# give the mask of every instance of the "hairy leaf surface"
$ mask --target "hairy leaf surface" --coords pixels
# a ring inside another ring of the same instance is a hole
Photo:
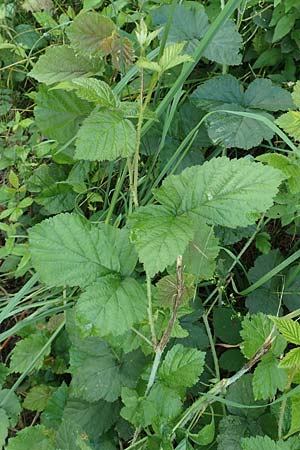
[[[100,337],[109,334],[116,336],[124,333],[131,328],[132,325],[141,321],[147,315],[147,300],[145,291],[141,285],[134,279],[129,277],[122,279],[117,276],[111,275],[102,278],[87,288],[86,292],[81,295],[76,305],[76,310],[77,322],[83,335],[98,336]]]

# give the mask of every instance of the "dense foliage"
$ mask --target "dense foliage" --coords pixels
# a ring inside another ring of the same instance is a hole
[[[0,343],[0,447],[6,450],[193,450],[300,450],[300,264],[300,147],[300,73],[300,0],[205,0],[201,1],[151,0],[21,0],[4,0],[0,5],[0,243]]]

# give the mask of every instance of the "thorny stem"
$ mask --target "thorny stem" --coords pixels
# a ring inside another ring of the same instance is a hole
[[[177,258],[176,275],[177,273],[177,290],[172,309],[171,315],[166,329],[160,341],[156,346],[155,353],[155,357],[152,366],[150,375],[145,392],[145,396],[148,395],[155,381],[161,358],[165,348],[169,341],[176,319],[178,310],[184,293],[183,272],[183,266],[182,257],[180,254]],[[139,436],[141,429],[139,428],[135,430],[133,439],[131,445],[135,444]],[[147,275],[147,289],[148,291],[149,278],[151,283],[151,278]],[[148,302],[149,300],[149,294],[148,296]],[[151,328],[151,321],[150,326]],[[154,333],[155,336],[155,330]]]
[[[201,415],[205,411],[207,407],[215,401],[215,397],[223,393],[225,389],[234,383],[239,379],[245,374],[250,371],[255,364],[260,361],[263,356],[268,352],[275,337],[273,329],[270,334],[267,338],[262,346],[248,362],[235,374],[231,377],[227,379],[226,378],[221,380],[211,389],[210,389],[206,395],[197,400],[194,404],[189,407],[180,420],[175,426],[172,431],[174,433],[179,427],[183,427],[191,418],[195,413]]]

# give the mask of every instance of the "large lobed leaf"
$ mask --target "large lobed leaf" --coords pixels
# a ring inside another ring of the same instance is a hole
[[[168,35],[168,41],[173,43],[182,42],[186,42],[186,51],[191,55],[209,28],[208,17],[203,6],[195,2],[190,2],[187,4],[182,4],[176,5],[172,21]],[[240,64],[242,59],[240,52],[242,45],[242,37],[238,32],[233,21],[228,20],[215,35],[210,43],[204,52],[204,57],[221,64],[236,65]],[[165,5],[151,12],[152,18],[155,25],[163,25],[167,22],[170,11],[170,6]]]
[[[124,118],[122,113],[111,110],[101,110],[95,109],[84,121],[77,135],[75,156],[77,159],[92,160],[100,160],[98,161],[108,160],[112,161],[120,157],[127,157],[134,153],[136,137],[136,132],[132,122]]]
[[[68,285],[73,286],[85,286],[92,283],[96,278],[106,275],[112,271],[119,272],[124,275],[129,275],[136,265],[136,255],[133,247],[129,242],[126,230],[118,230],[108,225],[91,225],[78,216],[70,214],[61,214],[35,225],[29,231],[29,242],[33,265],[44,282],[52,286]]]
[[[265,112],[266,110],[271,112],[293,108],[293,102],[291,94],[283,89],[272,84],[271,80],[263,79],[257,79],[250,83],[246,91],[238,80],[231,75],[221,75],[223,76],[213,78],[200,85],[192,94],[192,98],[195,104],[202,109],[208,110],[212,113],[207,119],[208,133],[213,142],[218,143],[220,142],[227,147],[236,147],[246,149],[259,145],[263,139],[269,140],[273,137],[274,133],[268,126],[255,118],[243,115],[243,113],[249,114],[250,113],[267,118],[272,121],[273,117]],[[230,114],[231,111],[236,114]]]
[[[50,47],[46,50],[45,54],[41,56],[29,74],[32,77],[39,81],[49,85],[62,81],[72,80],[72,79],[97,73],[101,66],[97,68],[95,65],[93,60],[84,57],[80,55],[76,55],[75,51],[70,47],[64,45],[62,46]]]
[[[147,315],[147,300],[145,291],[141,285],[134,279],[128,277],[122,280],[119,276],[113,275],[109,275],[98,280],[87,289],[80,297],[76,305],[77,322],[83,334],[93,336],[104,336],[110,334],[117,336],[126,332],[133,324],[142,320]]]
[[[259,215],[270,207],[277,192],[280,183],[284,178],[283,174],[277,170],[245,159],[233,160],[224,157],[211,160],[202,165],[185,169],[180,175],[170,176],[164,181],[161,187],[154,192],[156,199],[163,205],[152,205],[138,209],[130,218],[131,236],[136,246],[140,259],[151,276],[174,263],[178,255],[183,255],[190,241],[197,239],[201,245],[199,253],[206,253],[205,227],[201,232],[196,232],[203,224],[203,219],[210,223],[234,228],[239,226],[244,227],[255,222]],[[187,262],[193,274],[196,270],[195,253],[190,247],[186,254]],[[217,251],[212,249],[211,257],[217,256]],[[211,271],[206,274],[211,276]]]

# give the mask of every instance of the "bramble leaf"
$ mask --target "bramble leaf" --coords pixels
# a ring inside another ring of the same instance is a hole
[[[275,442],[276,441],[271,440],[271,438],[267,436],[255,436],[257,437],[243,438],[241,442],[242,448],[242,450],[257,450],[258,448],[261,450],[290,450],[290,447],[288,443],[283,441],[279,441]]]
[[[104,107],[111,108],[117,108],[119,105],[119,101],[108,84],[101,80],[94,78],[79,78],[72,81],[71,87],[72,85],[76,89],[76,93],[80,98]]]
[[[279,365],[280,368],[295,368],[300,369],[300,348],[294,348],[287,353],[280,362]]]
[[[187,53],[192,54],[207,31],[209,27],[208,17],[203,6],[195,2],[189,2],[189,4],[182,4],[176,5],[172,21],[168,35],[168,41],[173,43],[186,42],[186,49]],[[242,58],[240,53],[240,49],[242,45],[242,38],[232,20],[228,20],[215,34],[212,40],[204,51],[204,57],[221,64],[236,65],[241,63]],[[151,12],[151,14],[154,25],[164,25],[167,21],[170,11],[170,5],[164,5],[159,8]]]
[[[42,411],[44,410],[46,406],[48,401],[53,393],[54,389],[52,386],[44,385],[37,385],[30,389],[30,390],[27,394],[25,399],[23,403],[24,408],[25,408],[31,411]]]
[[[108,225],[101,224],[97,226],[91,225],[77,216],[70,214],[61,214],[35,225],[29,231],[29,238],[30,248],[33,264],[43,280],[50,285],[55,286],[67,285],[72,286],[85,286],[92,283],[98,277],[106,275],[112,271],[120,272],[124,275],[129,275],[134,268],[136,261],[136,256],[133,246],[129,243],[126,230],[118,230]]]
[[[225,157],[212,159],[202,165],[185,169],[181,174],[167,177],[160,188],[154,191],[154,196],[166,207],[175,210],[177,215],[182,214],[187,214],[194,218],[203,218],[211,223],[234,228],[238,226],[243,227],[255,222],[260,213],[268,209],[272,204],[272,200],[276,194],[280,183],[284,177],[282,173],[272,168],[251,162],[245,159],[229,159]]]
[[[261,115],[272,121],[273,117],[264,111],[284,111],[293,107],[293,101],[290,93],[279,87],[272,84],[271,80],[257,79],[250,84],[245,92],[239,81],[231,75],[223,75],[207,81],[200,85],[194,92],[191,97],[196,106],[208,110],[212,113],[207,119],[208,131],[209,136],[215,143],[220,142],[227,147],[237,147],[247,149],[258,145],[264,139],[271,139],[274,133],[266,124],[258,120],[254,117],[243,116],[243,113],[249,113]],[[239,114],[230,114],[230,111],[234,112]]]
[[[261,313],[245,317],[242,323],[242,329],[240,333],[243,340],[241,350],[245,357],[249,359],[253,357],[255,354],[262,346],[266,340],[270,335],[273,328],[273,322],[265,315]],[[273,342],[271,347],[272,353],[276,356],[280,356],[284,350],[286,343],[285,339],[280,336],[276,336],[275,340]]]
[[[281,334],[285,337],[288,342],[298,345],[300,345],[300,324],[297,322],[291,319],[287,319],[275,317],[270,317],[271,319],[276,325]]]
[[[129,353],[118,359],[107,344],[99,339],[89,338],[79,342],[79,346],[73,346],[70,351],[70,371],[73,375],[71,385],[71,392],[73,397],[92,402],[102,399],[111,402],[115,401],[121,393],[121,388],[125,386],[134,388],[136,384],[141,371],[144,366],[145,361],[144,357],[140,351]]]
[[[140,322],[147,314],[147,300],[146,293],[141,284],[134,279],[128,277],[124,279],[114,275],[109,275],[98,280],[93,284],[80,296],[75,308],[76,312],[77,323],[84,336],[97,336],[101,337],[110,334],[115,336],[123,334],[133,326],[133,324]]]
[[[300,111],[290,111],[282,115],[276,120],[276,124],[284,130],[288,135],[292,137],[298,141],[300,140]]]
[[[106,160],[112,161],[120,157],[128,157],[134,152],[136,136],[136,131],[131,121],[124,118],[121,112],[107,110],[103,111],[94,110],[84,121],[77,134],[75,157],[79,159],[94,161],[97,160],[101,161]]]
[[[76,17],[71,25],[67,30],[67,34],[74,49],[88,55],[93,55],[97,54],[103,55],[111,52],[107,50],[107,46],[110,50],[112,44],[113,34],[116,27],[112,20],[94,11],[90,12],[86,12],[81,14]]]
[[[9,423],[9,419],[4,409],[0,408],[0,446],[1,448],[4,446],[8,433]]]
[[[283,392],[287,385],[288,379],[287,371],[278,367],[278,360],[271,354],[266,354],[256,368],[254,372],[253,383],[253,388],[254,396],[256,400],[266,400],[271,398],[275,396],[278,389]]]
[[[10,368],[10,372],[17,372],[22,373],[26,371],[31,364],[33,360],[39,353],[47,343],[48,339],[47,335],[43,334],[33,334],[17,342],[11,354]],[[42,354],[37,361],[32,369],[40,369],[43,364],[44,358],[49,355],[51,349],[49,345]]]
[[[61,90],[54,90],[48,91],[42,88],[37,94],[35,98],[36,102],[36,106],[34,112],[36,123],[42,133],[48,138],[56,140],[61,143],[65,143],[71,140],[76,134],[83,119],[90,114],[93,108],[93,105],[86,101],[79,99],[75,93]]]
[[[47,429],[41,425],[35,425],[37,426],[24,428],[23,430],[19,431],[15,437],[9,439],[7,447],[6,446],[7,450],[55,450],[54,441],[53,431]]]
[[[63,420],[67,422],[72,422],[80,426],[84,432],[88,435],[91,440],[96,440],[104,433],[117,421],[119,410],[119,406],[118,402],[113,402],[113,403],[102,400],[90,403],[86,401],[73,398],[69,398],[63,412]]]
[[[72,80],[75,78],[92,75],[99,71],[100,67],[97,68],[92,59],[85,58],[81,55],[76,55],[75,51],[70,47],[63,45],[62,46],[48,47],[46,51],[38,60],[28,75],[43,83],[50,85],[62,81]]]
[[[207,225],[205,222],[200,222],[193,238],[189,243],[185,251],[183,258],[185,269],[187,272],[196,276],[198,280],[205,280],[213,277],[216,266],[216,259],[220,251],[218,244],[219,240],[215,237],[214,232],[212,227]]]
[[[252,374],[246,374],[236,382],[229,387],[226,396],[226,400],[234,402],[239,404],[239,406],[235,406],[228,404],[227,407],[228,411],[232,414],[253,419],[260,416],[264,411],[266,402],[260,400],[256,402],[253,394],[253,390],[252,386],[253,376]],[[247,408],[243,408],[243,405],[260,406],[259,408],[255,408],[251,409]]]
[[[132,230],[131,238],[137,249],[140,261],[144,264],[146,270],[150,276],[154,276],[157,272],[162,271],[169,265],[174,263],[178,255],[183,255],[188,243],[193,237],[195,225],[191,219],[184,214],[180,216],[175,216],[162,206],[156,206],[150,205],[148,206],[139,208],[130,218],[130,227]]]
[[[196,383],[204,368],[205,353],[195,349],[187,348],[180,344],[176,344],[167,353],[158,373],[160,380],[172,389],[182,391],[182,388],[192,387]]]

